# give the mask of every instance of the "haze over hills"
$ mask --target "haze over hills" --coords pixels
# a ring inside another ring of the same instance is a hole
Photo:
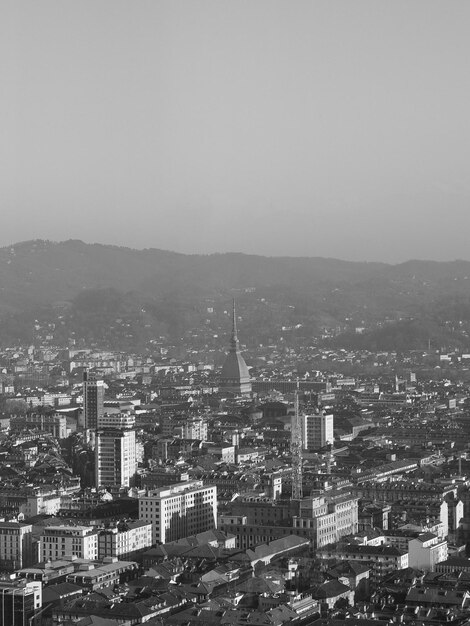
[[[70,337],[112,347],[141,348],[157,337],[178,341],[190,335],[202,341],[221,340],[220,333],[228,332],[226,314],[232,298],[237,298],[239,312],[243,319],[243,339],[246,344],[273,341],[282,334],[294,340],[307,341],[329,334],[331,344],[381,349],[425,348],[428,344],[470,346],[467,333],[470,322],[470,262],[409,261],[398,265],[350,262],[324,258],[266,257],[233,253],[205,255],[187,255],[155,249],[137,250],[70,240],[58,243],[36,240],[0,248],[0,339],[3,345],[44,340],[61,344]]]

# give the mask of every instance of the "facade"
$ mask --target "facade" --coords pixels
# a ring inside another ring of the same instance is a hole
[[[447,541],[441,540],[435,535],[431,533],[422,533],[416,538],[410,540],[408,545],[409,549],[409,567],[420,569],[426,571],[435,571],[436,565],[441,562],[447,560],[448,552]]]
[[[122,560],[129,558],[140,551],[152,546],[152,524],[149,522],[137,521],[100,531],[98,539],[98,553],[99,559],[110,557],[117,557]]]
[[[236,446],[225,443],[217,444],[212,443],[205,445],[205,449],[207,453],[212,455],[224,463],[235,463],[236,455]]]
[[[383,530],[388,530],[389,526],[389,520],[392,508],[390,505],[383,503],[370,503],[363,506],[359,513],[359,524],[358,529],[359,531],[370,530],[373,528],[379,528]]]
[[[39,582],[32,582],[26,583],[25,581],[15,582],[0,581],[0,624],[7,626],[29,626],[36,611],[40,609],[42,605],[42,584]]]
[[[243,550],[254,547],[262,543],[271,542],[275,540],[294,535],[310,539],[311,535],[310,530],[296,529],[286,523],[278,524],[254,524],[248,522],[246,516],[224,515],[219,517],[219,529],[223,532],[234,536],[236,548]]]
[[[99,420],[101,419],[104,413],[104,383],[94,372],[85,371],[83,375],[83,397],[84,419],[84,428],[93,430],[97,428]]]
[[[32,548],[32,525],[15,522],[0,522],[0,570],[12,571],[26,567],[32,564],[33,557]]]
[[[95,456],[96,487],[114,488],[123,486],[128,487],[133,486],[134,479],[136,472],[136,443],[134,430],[106,429],[96,431]]]
[[[462,501],[458,499],[450,499],[450,497],[447,501],[448,507],[448,535],[449,541],[457,542],[458,532],[462,521],[464,517],[464,505]]]
[[[230,513],[225,516],[228,518],[237,517],[246,517],[246,523],[261,526],[279,525],[285,523],[286,526],[292,527],[292,519],[299,514],[299,503],[291,500],[286,500],[276,501],[273,497],[255,496],[239,496],[231,502]]]
[[[451,486],[404,480],[389,480],[385,482],[376,483],[372,482],[360,485],[355,489],[358,496],[363,499],[369,500],[373,502],[384,502],[392,503],[396,501],[407,502],[422,502],[426,503],[440,499],[444,499],[452,494],[456,495],[456,489],[455,484]]]
[[[356,533],[358,529],[358,499],[348,494],[335,496],[324,496],[305,498],[300,504],[300,515],[293,518],[293,524],[294,528],[310,530],[313,543],[315,548],[320,548],[336,542],[342,537]]]
[[[163,466],[164,467],[155,467],[148,473],[140,475],[140,487],[150,490],[176,483],[185,482],[189,480],[189,476],[188,472],[179,470],[173,467]]]
[[[96,560],[98,557],[98,532],[91,527],[85,526],[50,526],[43,529],[40,539],[41,553],[41,559],[43,561],[60,559],[66,556],[75,556],[83,559]]]
[[[207,420],[200,418],[195,419],[187,420],[182,424],[182,438],[185,439],[207,441],[208,434],[207,431]]]
[[[470,572],[470,561],[467,557],[455,556],[451,556],[445,560],[438,563],[435,568],[435,571],[441,573],[468,572]]]
[[[308,538],[313,547],[317,549],[337,541],[344,536],[356,533],[358,528],[358,499],[346,493],[338,493],[307,498],[300,502],[290,501],[278,501],[267,498],[247,498],[233,501],[231,514],[222,515],[219,519],[219,530],[235,535],[238,548],[243,549],[265,542],[291,535]]]
[[[132,561],[122,561],[115,558],[107,557],[102,564],[91,567],[85,570],[79,570],[69,574],[66,578],[66,582],[79,586],[89,592],[106,587],[113,587],[117,584],[126,582],[137,577],[139,571],[139,567],[137,563]]]
[[[398,548],[390,545],[360,545],[352,544],[347,546],[329,549],[325,548],[317,555],[322,559],[330,560],[334,558],[349,561],[357,561],[361,563],[367,563],[370,567],[371,576],[370,577],[372,582],[379,582],[387,575],[398,570],[408,568],[409,556],[407,550]]]
[[[183,439],[190,440],[207,441],[208,433],[207,420],[200,417],[187,418],[189,417],[162,416],[161,422],[162,434],[166,437],[171,437],[176,436]]]
[[[55,494],[38,494],[36,495],[27,496],[25,504],[21,507],[21,511],[25,516],[26,519],[40,514],[49,515],[56,515],[60,508],[62,501],[62,496]]]
[[[104,429],[108,428],[131,429],[135,427],[135,414],[130,412],[107,412],[98,416],[97,425],[97,429]]]
[[[317,450],[326,446],[334,444],[334,434],[333,430],[334,426],[333,414],[318,413],[320,414],[302,415],[301,417],[302,431],[302,441],[304,449],[309,450]]]
[[[235,302],[233,303],[232,324],[232,329],[229,352],[223,365],[220,377],[219,389],[235,395],[248,396],[252,393],[252,388],[250,376],[245,360],[241,354],[237,332]]]
[[[305,391],[311,393],[331,393],[331,383],[327,381],[323,382],[306,380],[294,381],[296,380],[273,379],[266,381],[253,381],[252,386],[254,392],[262,394],[268,393],[273,390],[279,391],[283,394],[294,392],[297,388],[301,391]],[[333,397],[329,399],[334,399],[334,395]]]
[[[152,542],[165,543],[200,533],[217,527],[217,490],[215,486],[204,485],[202,481],[196,480],[179,483],[169,487],[150,491],[139,499],[139,519],[152,524],[153,531]]]
[[[28,414],[19,420],[22,425],[23,423],[25,428],[32,429],[37,429],[42,432],[49,433],[54,437],[58,439],[62,439],[67,437],[67,428],[66,417],[60,414],[50,413],[52,414],[31,413],[33,414]]]

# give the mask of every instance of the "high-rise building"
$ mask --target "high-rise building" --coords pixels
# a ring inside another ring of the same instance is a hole
[[[41,608],[42,604],[42,585],[40,582],[10,581],[1,580],[0,583],[0,624],[7,626],[27,626],[31,624],[34,616]]]
[[[251,394],[252,388],[250,376],[245,360],[241,354],[237,332],[235,302],[234,300],[232,315],[232,330],[229,350],[221,371],[219,387],[223,391],[227,391],[236,395],[246,396]]]
[[[96,486],[99,487],[111,488],[128,487],[133,486],[134,479],[136,472],[136,446],[135,431],[130,429],[126,430],[109,428],[96,431],[95,454],[95,464]]]
[[[104,382],[95,372],[85,371],[83,375],[83,398],[84,420],[84,428],[94,430],[98,427],[98,422],[104,413]]]
[[[204,485],[199,479],[176,484],[151,491],[139,498],[139,518],[144,521],[152,523],[153,531],[153,542],[165,543],[193,535],[216,528],[217,522],[217,486]]]
[[[334,419],[332,414],[320,413],[319,414],[301,415],[302,427],[302,434],[303,448],[307,450],[317,450],[328,445],[332,445],[334,441]]]

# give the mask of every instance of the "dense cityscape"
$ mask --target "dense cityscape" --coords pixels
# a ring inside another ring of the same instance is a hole
[[[107,626],[145,624],[319,624],[470,624],[470,464],[467,459],[470,424],[470,390],[465,375],[470,356],[459,349],[386,352],[291,346],[285,341],[268,346],[240,344],[244,324],[234,301],[226,313],[226,355],[221,367],[211,361],[209,346],[190,350],[191,359],[177,359],[174,347],[159,338],[145,354],[87,348],[70,339],[67,347],[55,347],[53,329],[36,327],[41,345],[6,347],[0,353],[1,398],[0,493],[0,613],[4,624]]]
[[[250,0],[14,0],[1,3],[0,218],[0,626],[470,626],[470,123],[470,3],[435,0]]]

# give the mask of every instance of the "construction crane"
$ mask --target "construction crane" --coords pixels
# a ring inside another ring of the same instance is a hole
[[[300,501],[303,497],[302,476],[302,430],[301,419],[299,409],[299,383],[297,380],[297,387],[295,393],[295,409],[291,424],[291,446],[292,468],[292,500]]]

